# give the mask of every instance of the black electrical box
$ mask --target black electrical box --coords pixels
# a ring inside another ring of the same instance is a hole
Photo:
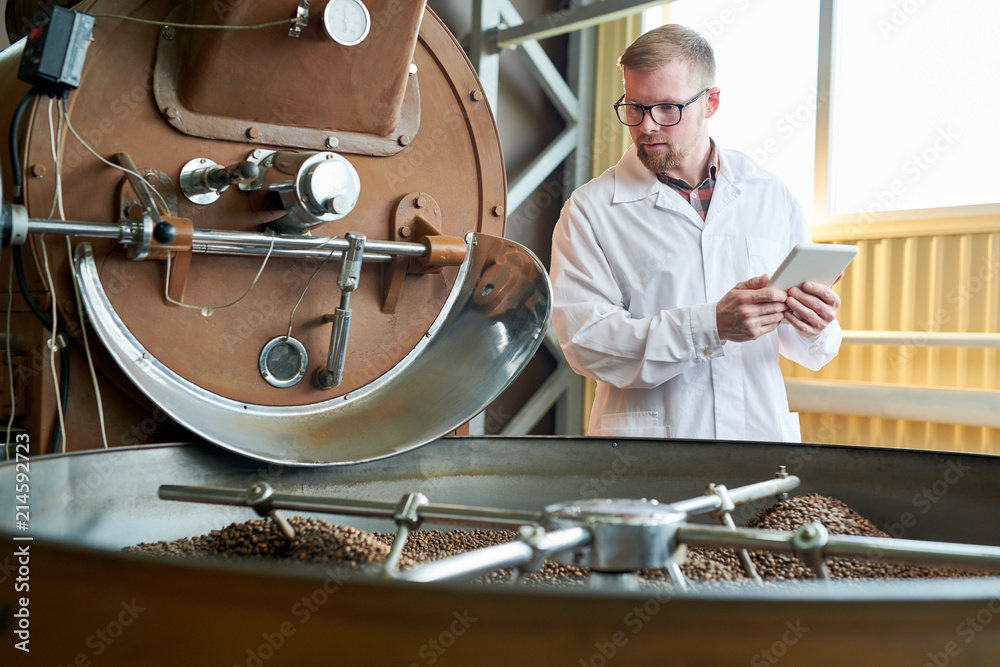
[[[30,84],[44,93],[64,97],[80,83],[86,52],[90,42],[95,19],[89,15],[54,6],[48,22],[33,28],[28,34],[18,74],[19,79]]]

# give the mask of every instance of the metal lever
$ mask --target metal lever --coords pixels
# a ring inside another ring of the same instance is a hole
[[[259,177],[260,171],[258,164],[245,160],[230,166],[222,166],[207,158],[197,158],[185,164],[180,173],[180,188],[184,195],[192,202],[203,205],[216,201],[229,186],[254,182]]]
[[[351,313],[349,305],[350,295],[358,285],[366,239],[364,235],[348,232],[345,236],[349,246],[344,255],[338,279],[338,285],[341,290],[341,302],[334,314],[324,316],[324,322],[334,322],[326,368],[319,368],[315,375],[315,384],[322,389],[329,389],[342,383],[350,327]]]

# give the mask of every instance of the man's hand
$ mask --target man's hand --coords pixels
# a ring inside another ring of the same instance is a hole
[[[831,288],[819,283],[807,282],[799,287],[793,287],[788,290],[788,297],[785,303],[789,311],[785,319],[790,324],[802,335],[810,337],[818,335],[835,319],[837,311],[841,304],[841,299]]]
[[[766,274],[740,283],[722,297],[717,306],[717,328],[721,339],[736,342],[745,342],[754,340],[776,329],[785,317],[787,296],[786,291],[765,287],[770,277]]]

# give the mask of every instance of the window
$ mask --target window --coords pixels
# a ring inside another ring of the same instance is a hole
[[[778,174],[796,195],[807,215],[813,211],[817,63],[818,43],[819,0],[770,0],[764,3],[745,0],[677,0],[668,6],[669,20],[700,31],[712,45],[717,59],[717,85],[721,88],[719,112],[709,122],[711,135],[721,147],[738,149],[751,156],[763,167]],[[652,29],[663,22],[661,8],[647,10],[643,29]]]
[[[898,211],[915,211],[909,215],[940,215],[939,210],[916,214],[917,210],[1000,203],[1000,166],[990,153],[1000,142],[1000,87],[993,82],[1000,67],[1000,45],[994,31],[1000,23],[1000,3],[988,0],[967,0],[961,4],[913,0],[825,0],[833,5],[833,26],[820,26],[820,0],[676,0],[657,16],[652,9],[646,14],[646,30],[667,18],[702,32],[716,50],[722,103],[709,127],[721,146],[738,148],[778,175],[791,187],[809,216],[816,200],[829,209],[817,211],[815,222],[831,222],[861,215],[900,217]],[[820,27],[832,28],[830,124],[826,147],[818,158],[828,160],[829,182],[814,194]]]
[[[938,3],[921,0],[843,0],[837,3],[834,21],[834,64],[832,81],[831,182],[831,208],[833,213],[872,213],[1000,202],[1000,167],[992,153],[1000,143],[1000,89],[995,82],[1000,63],[996,26],[1000,24],[1000,3],[984,0],[965,0],[957,12],[955,3]]]

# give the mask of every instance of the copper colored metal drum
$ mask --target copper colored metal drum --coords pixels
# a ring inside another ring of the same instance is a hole
[[[165,28],[110,18],[98,18],[80,86],[68,99],[69,118],[77,132],[106,160],[127,152],[140,172],[164,194],[174,216],[191,221],[195,229],[257,232],[285,214],[271,194],[230,186],[212,204],[196,205],[178,192],[182,167],[199,157],[223,166],[239,163],[256,151],[333,152],[350,162],[361,180],[358,202],[348,216],[310,229],[316,237],[342,237],[350,231],[374,240],[421,242],[417,219],[434,233],[434,257],[449,266],[411,262],[392,274],[383,265],[365,264],[351,299],[353,316],[342,384],[321,390],[309,380],[331,346],[332,325],[324,320],[340,304],[336,260],[319,271],[294,315],[292,335],[309,355],[309,375],[292,386],[271,386],[260,372],[260,352],[269,341],[287,333],[292,310],[321,261],[271,257],[249,296],[230,308],[202,310],[170,306],[164,298],[166,271],[163,261],[135,261],[113,240],[93,241],[95,261],[112,308],[147,352],[181,377],[226,400],[260,406],[301,408],[351,394],[384,376],[418,345],[442,310],[455,284],[466,233],[504,234],[506,183],[496,125],[475,73],[454,37],[422,1],[368,0],[372,29],[363,43],[348,47],[333,42],[322,30],[323,1],[311,3],[311,21],[298,38],[290,37],[287,25],[258,30],[224,31]],[[120,174],[90,154],[63,128],[62,184],[66,216],[72,220],[111,223],[137,214],[137,201]],[[97,0],[87,11],[202,24],[251,25],[294,17],[298,3],[293,0],[185,4],[176,0]],[[133,392],[114,364],[98,351],[112,445],[162,440],[178,430]],[[193,255],[182,300],[190,305],[219,306],[232,302],[250,287],[265,258]],[[49,101],[43,96],[24,116],[25,202],[31,217],[48,217],[57,174],[50,151]],[[29,374],[26,425],[38,442],[48,442],[55,419],[44,340],[29,316],[15,314],[15,327],[25,332],[25,356],[39,361]],[[73,449],[99,445],[95,406],[86,370],[75,353],[69,420]],[[77,326],[65,240],[48,234],[46,242],[54,273],[60,316]],[[21,48],[15,44],[0,60],[3,107],[10,110],[27,89],[14,79]],[[41,301],[46,297],[37,237],[25,251],[29,284]],[[155,418],[155,433],[135,433],[136,424]]]

